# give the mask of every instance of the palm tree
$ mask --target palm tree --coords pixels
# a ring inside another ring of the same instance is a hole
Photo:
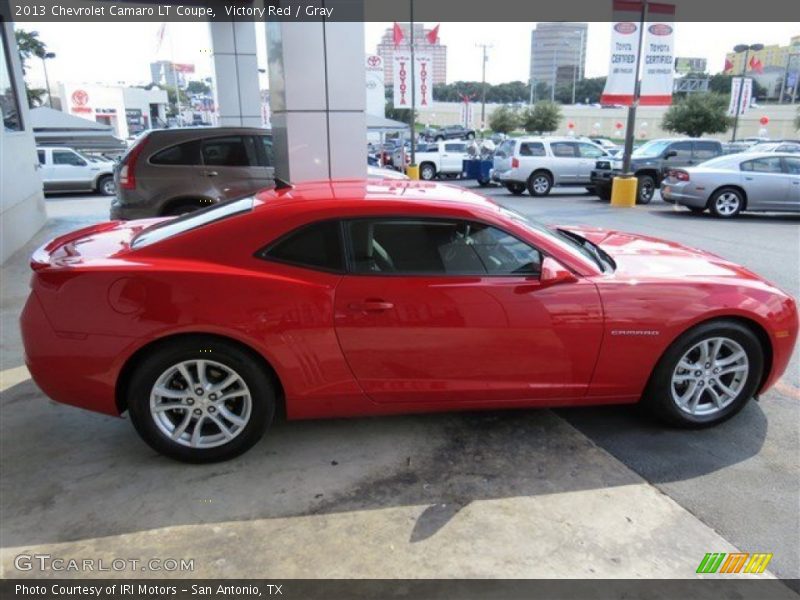
[[[15,33],[23,74],[27,74],[28,60],[33,57],[44,59],[47,53],[46,48],[46,44],[39,39],[39,35],[37,31],[28,31],[17,29]],[[30,88],[26,81],[25,85],[29,106],[32,107],[42,106],[44,103],[44,98],[46,90],[39,88]]]

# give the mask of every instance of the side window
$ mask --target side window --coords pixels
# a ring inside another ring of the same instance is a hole
[[[800,175],[800,157],[786,157],[783,159],[788,173],[794,175]]]
[[[675,152],[676,154],[673,158],[676,160],[690,160],[692,156],[692,143],[687,141],[685,142],[676,142],[672,144],[668,147],[667,152]]]
[[[202,150],[203,163],[207,166],[230,166],[239,167],[258,166],[258,161],[256,155],[255,144],[251,136],[231,136],[207,139],[203,141]]]
[[[551,149],[554,156],[559,157],[566,157],[573,158],[578,156],[577,151],[577,144],[570,142],[553,142],[551,145]]]
[[[199,139],[187,142],[170,147],[160,151],[150,158],[150,163],[156,165],[178,166],[179,165],[188,166],[201,165],[200,152],[201,143]]]
[[[601,149],[597,147],[592,144],[584,143],[579,143],[578,147],[581,157],[586,158],[597,158],[605,156],[605,152]]]
[[[39,164],[44,165],[45,163],[45,151],[43,150],[38,150],[37,152]]]
[[[259,153],[259,166],[275,166],[272,137],[264,135],[265,136],[256,136],[256,142],[261,148],[262,152]]]
[[[448,143],[444,145],[445,151],[449,152],[462,153],[466,152],[466,145],[462,143]]]
[[[515,140],[506,140],[499,145],[495,152],[495,156],[502,158],[507,158],[513,154],[515,145]]]
[[[528,142],[520,144],[520,156],[545,156],[546,154],[544,144],[540,142]]]
[[[417,275],[485,275],[538,274],[541,260],[539,252],[517,239],[497,229],[484,224],[451,220],[411,220],[397,219],[393,220],[360,220],[351,222],[349,228],[352,247],[353,269],[355,273],[383,273]]]
[[[79,166],[86,166],[87,162],[75,153],[67,150],[53,150],[52,154],[53,158],[53,165]]]
[[[261,257],[305,267],[335,271],[343,271],[343,255],[340,234],[340,229],[338,221],[325,221],[303,227],[280,240],[261,253]]]
[[[783,144],[776,149],[776,152],[796,153],[800,153],[800,144]]]
[[[768,158],[761,158],[743,162],[739,168],[743,171],[765,173],[781,173],[782,171],[780,157],[770,157]]]
[[[697,142],[694,142],[694,158],[700,160],[707,160],[715,157],[720,154],[719,146],[713,142],[706,142],[701,141]]]

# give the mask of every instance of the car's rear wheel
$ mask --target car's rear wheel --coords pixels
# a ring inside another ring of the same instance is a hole
[[[116,187],[112,176],[107,175],[100,178],[97,183],[97,191],[101,194],[107,196],[112,196],[116,194]]]
[[[744,199],[743,195],[740,191],[733,188],[724,188],[714,193],[709,203],[709,207],[711,211],[715,216],[723,218],[731,218],[737,216],[741,211],[744,205]]]
[[[420,178],[427,181],[432,180],[437,176],[436,167],[431,163],[423,163],[420,167]]]
[[[538,171],[531,174],[529,178],[527,187],[531,196],[544,196],[550,193],[553,184],[551,176],[546,172],[542,171]]]
[[[637,185],[637,204],[647,205],[651,202],[655,194],[656,186],[655,179],[649,175],[637,175],[638,182]]]
[[[670,346],[655,368],[643,398],[643,403],[659,418],[674,425],[690,428],[710,426],[723,422],[740,411],[757,390],[762,375],[764,363],[764,351],[758,338],[751,329],[736,321],[719,320],[702,324],[688,331]]]
[[[608,187],[604,186],[600,186],[595,188],[595,193],[601,200],[606,201],[610,201],[611,197],[611,188],[609,185]]]
[[[170,204],[163,212],[163,216],[180,216],[200,209],[210,205],[209,203],[198,199],[187,199]]]
[[[526,188],[525,184],[521,183],[506,183],[505,186],[507,190],[511,193],[515,195],[521,195],[525,192]]]
[[[140,362],[133,373],[125,394],[132,423],[145,442],[158,452],[181,461],[199,463],[227,460],[244,452],[257,442],[273,419],[276,401],[275,388],[269,377],[249,353],[232,343],[214,338],[197,337],[178,341],[159,347]]]

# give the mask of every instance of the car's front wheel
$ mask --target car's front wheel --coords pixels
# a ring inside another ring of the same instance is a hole
[[[116,186],[112,176],[106,175],[99,179],[97,183],[97,191],[101,194],[107,196],[112,196],[116,194]]]
[[[214,338],[191,337],[158,347],[138,364],[129,381],[125,394],[132,423],[145,442],[157,451],[172,458],[186,462],[203,463],[230,459],[246,451],[260,439],[274,416],[276,400],[275,388],[269,377],[249,353],[232,343]]]
[[[764,351],[758,338],[750,328],[736,321],[720,320],[702,324],[688,331],[670,346],[654,370],[642,401],[656,416],[674,425],[691,428],[715,425],[735,415],[756,392],[762,376],[764,361]]]
[[[420,167],[420,178],[427,181],[433,180],[436,176],[437,173],[435,165],[431,163],[423,163]]]

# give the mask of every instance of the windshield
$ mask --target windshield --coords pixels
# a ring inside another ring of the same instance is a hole
[[[646,143],[632,152],[632,156],[637,157],[643,157],[650,158],[660,156],[663,151],[668,147],[672,140],[655,140]]]
[[[235,200],[219,204],[172,219],[157,224],[144,230],[132,240],[131,247],[135,249],[144,247],[164,240],[196,228],[239,214],[251,211],[254,204],[254,197],[248,197]]]
[[[554,230],[511,209],[499,207],[501,214],[513,220],[518,224],[534,233],[545,236],[557,242],[560,246],[565,247],[570,253],[594,264],[602,271],[606,271],[608,266],[613,267],[613,262],[608,255],[597,246],[579,235],[561,230]],[[607,259],[609,264],[605,265]]]

